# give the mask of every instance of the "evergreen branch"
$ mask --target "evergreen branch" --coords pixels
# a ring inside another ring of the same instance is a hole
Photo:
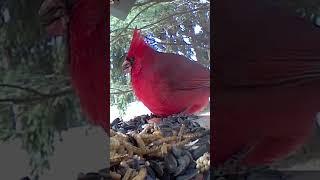
[[[42,96],[26,97],[21,98],[19,97],[13,97],[0,99],[0,103],[7,103],[9,102],[17,104],[32,102],[44,100],[53,98],[61,96],[64,96],[72,93],[73,92],[71,88],[67,88],[67,89],[57,92],[49,94],[43,94]]]

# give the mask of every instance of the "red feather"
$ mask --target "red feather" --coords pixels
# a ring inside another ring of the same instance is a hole
[[[135,59],[134,60],[131,71],[131,82],[135,95],[143,102],[145,106],[149,108],[151,112],[157,115],[166,116],[183,112],[189,114],[195,113],[201,111],[208,103],[210,91],[210,74],[208,69],[197,63],[187,59],[186,57],[180,55],[169,53],[163,53],[155,51],[144,42],[144,38],[140,35],[140,31],[136,29],[134,33],[129,51],[127,57]]]
[[[215,165],[222,163],[232,155],[246,147],[256,144],[243,163],[250,165],[259,165],[271,163],[287,156],[301,146],[311,135],[316,114],[320,109],[320,100],[319,96],[320,88],[320,30],[308,22],[298,17],[293,13],[285,9],[274,6],[269,6],[260,1],[239,1],[225,0],[215,5],[215,31],[216,35],[215,46],[214,95],[214,122],[212,150]]]
[[[107,102],[110,102],[107,98],[107,79],[109,82],[109,68],[107,65],[107,45],[106,22],[106,1],[100,0],[77,0],[73,6],[71,12],[69,31],[70,55],[71,60],[70,69],[72,79],[72,83],[75,88],[76,92],[80,99],[81,106],[83,110],[89,117],[92,122],[103,127],[105,130],[109,130],[109,112],[107,112]]]

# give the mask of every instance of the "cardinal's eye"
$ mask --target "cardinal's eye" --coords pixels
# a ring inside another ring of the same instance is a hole
[[[134,62],[134,57],[127,57],[126,59],[132,66]]]

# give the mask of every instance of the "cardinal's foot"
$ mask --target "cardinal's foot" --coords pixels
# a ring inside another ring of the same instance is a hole
[[[180,113],[176,114],[175,114],[168,116],[163,116],[152,114],[151,113],[151,117],[148,121],[148,123],[154,123],[159,124],[163,118],[173,118],[178,119],[180,116],[180,118],[184,118],[189,116],[191,116],[183,112]]]
[[[195,117],[197,116],[192,114],[185,112],[187,111],[184,111],[182,112],[168,116],[169,117],[173,117],[178,118],[176,117],[184,118],[192,116]]]

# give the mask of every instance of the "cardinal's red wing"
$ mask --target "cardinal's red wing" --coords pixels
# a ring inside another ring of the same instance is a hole
[[[174,54],[162,54],[157,58],[159,58],[157,68],[156,68],[160,77],[166,77],[166,82],[169,86],[171,90],[180,90],[182,91],[187,90],[206,89],[210,89],[210,73],[209,69],[203,66],[196,62],[187,59],[186,57]]]

